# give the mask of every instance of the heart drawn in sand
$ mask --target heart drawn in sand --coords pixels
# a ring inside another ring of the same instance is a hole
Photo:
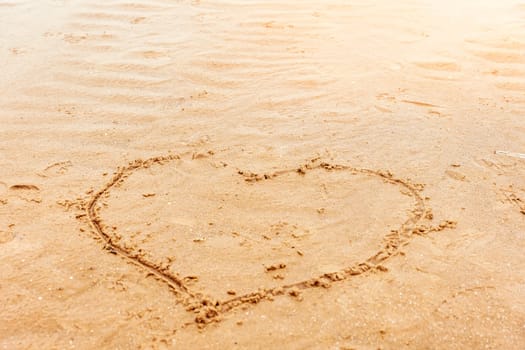
[[[94,230],[104,240],[106,249],[142,267],[155,277],[169,285],[180,302],[197,315],[196,321],[203,324],[216,319],[218,315],[246,303],[253,303],[282,294],[299,295],[301,288],[328,287],[332,283],[374,270],[387,270],[381,263],[398,252],[399,247],[407,243],[414,234],[424,234],[454,225],[449,221],[435,227],[421,225],[420,221],[431,216],[420,193],[423,186],[396,178],[387,172],[330,164],[315,159],[300,167],[260,174],[237,170],[223,163],[218,163],[209,157],[189,157],[173,155],[135,161],[117,171],[109,183],[94,194],[85,206],[88,219]]]

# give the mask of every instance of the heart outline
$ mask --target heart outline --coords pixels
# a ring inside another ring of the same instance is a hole
[[[388,270],[380,264],[397,254],[401,246],[406,245],[414,235],[423,235],[433,232],[455,227],[455,222],[445,221],[436,227],[417,225],[423,218],[428,216],[431,210],[426,207],[425,200],[421,195],[424,186],[420,184],[415,184],[410,181],[394,177],[390,172],[321,162],[316,158],[296,168],[282,170],[267,174],[256,174],[239,170],[238,174],[244,177],[246,181],[266,181],[283,174],[294,172],[304,174],[309,170],[322,168],[327,171],[347,171],[381,178],[384,182],[404,188],[415,201],[411,213],[399,228],[383,236],[384,244],[382,249],[365,260],[354,264],[336,272],[326,273],[316,277],[286,285],[252,292],[221,301],[211,299],[200,293],[196,293],[186,286],[183,280],[169,270],[169,267],[163,267],[149,261],[139,254],[118,245],[106,231],[99,214],[99,200],[136,171],[147,168],[155,164],[165,164],[179,159],[190,152],[183,154],[173,154],[129,162],[127,166],[117,168],[111,180],[99,190],[92,193],[91,198],[84,203],[85,216],[92,229],[99,239],[103,240],[105,249],[144,269],[151,275],[168,285],[181,304],[185,307],[187,311],[196,313],[195,322],[201,326],[218,320],[219,316],[243,304],[255,304],[262,300],[268,300],[278,295],[289,294],[296,297],[298,290],[317,287],[328,287],[332,282],[341,281],[378,269],[383,271]]]

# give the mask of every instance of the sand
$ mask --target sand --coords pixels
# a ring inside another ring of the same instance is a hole
[[[525,4],[522,0],[480,1],[248,1],[0,0],[0,349],[257,349],[524,349],[525,343],[525,158],[525,63]]]

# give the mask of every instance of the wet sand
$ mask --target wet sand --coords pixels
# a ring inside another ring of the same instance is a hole
[[[521,1],[352,1],[174,1],[0,0],[0,265],[0,349],[122,348],[159,349],[181,348],[392,349],[521,349],[525,347],[525,161],[525,32],[525,2]]]

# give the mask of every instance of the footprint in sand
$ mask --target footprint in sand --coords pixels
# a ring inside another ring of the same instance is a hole
[[[9,193],[25,201],[30,202],[41,203],[42,200],[40,196],[40,189],[36,185],[28,184],[17,184],[9,187]]]
[[[58,176],[66,174],[73,165],[71,161],[64,161],[60,162],[57,162],[52,164],[48,166],[39,173],[37,173],[37,175],[43,177]]]

